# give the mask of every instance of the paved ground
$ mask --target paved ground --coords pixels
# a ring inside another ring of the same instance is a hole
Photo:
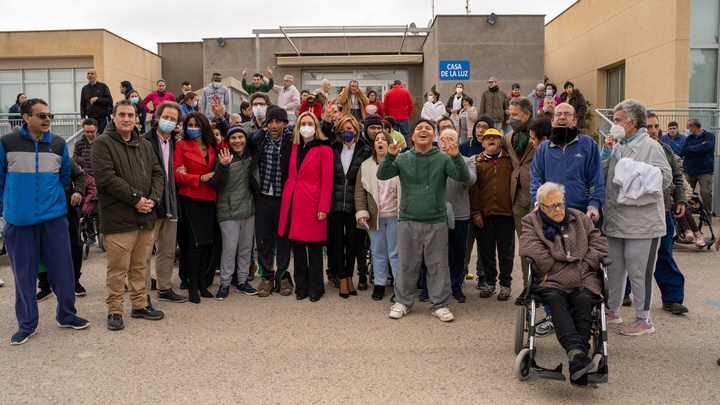
[[[107,331],[104,281],[105,255],[94,247],[85,263],[83,280],[89,295],[77,299],[78,313],[92,321],[90,329],[79,331],[58,328],[54,319],[55,300],[40,303],[40,327],[26,345],[11,347],[8,340],[17,327],[14,315],[14,287],[6,256],[0,257],[0,276],[6,283],[0,294],[0,403],[211,403],[493,403],[720,403],[718,320],[720,313],[719,253],[682,246],[676,249],[676,259],[687,278],[686,300],[690,313],[680,317],[661,310],[659,296],[655,297],[652,314],[657,333],[640,337],[621,337],[618,325],[610,325],[610,383],[583,390],[571,387],[568,382],[533,379],[521,382],[513,377],[513,346],[514,304],[479,298],[472,282],[465,285],[468,303],[451,305],[456,321],[444,324],[430,315],[426,303],[418,303],[403,320],[388,319],[389,301],[374,302],[369,290],[347,300],[339,299],[336,288],[328,287],[326,296],[317,303],[297,302],[294,296],[249,297],[233,292],[227,301],[204,300],[200,305],[156,303],[156,307],[166,312],[166,319],[156,322],[132,319],[126,301],[125,330],[118,332]],[[539,364],[553,367],[565,358],[554,336],[539,341]],[[631,308],[622,308],[621,313],[626,320],[633,316]],[[519,260],[516,260],[515,280],[520,280]]]

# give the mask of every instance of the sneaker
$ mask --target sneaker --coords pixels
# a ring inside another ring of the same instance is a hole
[[[429,294],[427,290],[422,290],[418,296],[418,300],[421,302],[427,302],[431,299],[429,299]]]
[[[29,332],[19,331],[12,335],[11,340],[11,345],[21,345],[27,342],[28,339],[36,333],[35,331],[31,332]]]
[[[164,318],[164,313],[161,311],[153,309],[149,307],[147,307],[140,309],[133,309],[131,312],[131,318],[143,318],[149,320],[160,320]]]
[[[293,291],[293,287],[288,279],[282,279],[280,283],[279,290],[279,294],[282,296],[287,296],[291,295]]]
[[[482,298],[488,298],[495,294],[496,290],[496,288],[497,287],[486,284],[480,290],[479,296]]]
[[[54,293],[49,288],[47,289],[41,289],[37,294],[37,302],[41,302],[45,300],[54,296]]]
[[[620,333],[627,336],[638,336],[644,334],[648,334],[656,332],[651,319],[635,318],[635,321],[621,329]]]
[[[583,353],[575,356],[572,361],[569,362],[570,376],[570,381],[573,386],[586,387],[588,383],[587,374],[591,369],[595,367],[594,362],[587,355]]]
[[[619,311],[615,312],[611,311],[607,310],[609,311],[606,311],[606,323],[609,324],[620,324],[623,322],[622,318],[619,313]]]
[[[89,325],[89,321],[85,319],[75,316],[71,321],[65,324],[58,323],[58,326],[64,328],[71,328],[77,330],[86,329]]]
[[[179,303],[186,302],[187,298],[174,292],[171,288],[167,290],[157,290],[157,298],[159,301],[163,301]]]
[[[236,286],[237,291],[249,296],[258,295],[258,291],[247,282],[243,282],[245,283],[238,283],[237,288]]]
[[[432,315],[437,318],[444,322],[449,322],[454,320],[454,317],[450,310],[446,307],[443,307],[432,312]]]
[[[394,319],[398,319],[402,318],[405,314],[407,314],[409,310],[408,307],[403,304],[399,303],[395,303],[391,308],[391,310],[389,314],[389,317]]]
[[[705,243],[704,235],[698,231],[694,233],[694,242],[697,247],[704,247]]]
[[[6,284],[5,283],[1,278],[0,280],[0,287],[2,287]]]
[[[663,301],[662,305],[662,309],[673,313],[677,315],[686,313],[690,310],[686,307],[680,303],[672,302],[667,302]]]
[[[622,302],[622,306],[632,306],[632,300],[629,295],[625,295]]]
[[[694,234],[691,229],[686,229],[684,233],[684,237],[685,241],[690,242],[692,242],[696,239],[694,238]]]
[[[262,297],[266,297],[270,295],[271,295],[273,288],[274,288],[273,281],[269,280],[262,280],[257,289],[258,295],[258,296]]]
[[[214,298],[219,301],[223,301],[228,297],[229,291],[229,286],[220,286]]]
[[[461,303],[465,303],[467,299],[463,292],[461,291],[457,291],[459,292],[453,293],[453,298],[456,302]]]
[[[470,273],[466,273],[468,274],[465,274],[465,279],[468,280],[472,280],[474,277],[474,275]]]
[[[121,314],[109,314],[107,320],[107,328],[112,331],[116,331],[124,329],[124,325],[123,321],[122,316]]]
[[[75,295],[78,296],[85,296],[86,294],[86,289],[81,285],[79,281],[76,281],[75,284]]]
[[[538,325],[535,330],[535,336],[540,338],[548,336],[548,335],[554,331],[554,325],[552,321],[552,317],[548,316],[545,321]]]
[[[501,286],[500,291],[500,292],[497,297],[497,300],[502,301],[506,301],[510,298],[512,294],[511,289],[510,287]]]

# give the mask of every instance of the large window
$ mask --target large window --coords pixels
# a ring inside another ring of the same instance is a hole
[[[691,107],[719,108],[720,95],[719,79],[720,73],[720,65],[718,61],[718,54],[720,50],[720,2],[716,0],[692,0],[691,9],[690,32],[691,36],[689,90],[689,102]]]
[[[307,70],[302,72],[302,88],[311,92],[320,87],[323,79],[327,79],[331,81],[330,97],[336,97],[351,80],[357,80],[360,87],[366,95],[371,90],[375,90],[378,95],[378,99],[382,100],[386,91],[391,87],[394,80],[402,80],[403,86],[407,87],[408,74],[406,70],[376,70],[346,71],[311,71]]]
[[[30,98],[42,98],[49,103],[53,112],[64,113],[79,112],[79,102],[82,87],[87,83],[86,74],[88,68],[77,68],[75,69],[47,69],[25,70],[6,70],[0,71],[0,113],[6,113],[15,102],[18,93],[24,93]]]
[[[624,65],[608,71],[607,74],[606,103],[606,108],[612,108],[625,99],[625,67]]]

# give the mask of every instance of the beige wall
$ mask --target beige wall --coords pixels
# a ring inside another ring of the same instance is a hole
[[[560,88],[567,80],[572,81],[594,108],[613,107],[606,105],[606,71],[625,63],[625,97],[641,100],[650,108],[687,108],[689,97],[690,0],[580,0],[545,26],[545,75]],[[591,133],[597,129],[597,118],[593,118]]]

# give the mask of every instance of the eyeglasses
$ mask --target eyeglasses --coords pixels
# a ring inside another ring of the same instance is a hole
[[[267,106],[267,104],[265,103],[254,103],[252,104],[253,108],[255,106]]]
[[[31,113],[26,114],[29,116],[35,116],[41,119],[42,120],[44,120],[48,118],[52,120],[53,118],[54,120],[54,114],[50,113],[37,113],[35,114]]]
[[[568,118],[574,116],[574,113],[570,112],[557,112],[553,115],[556,117],[561,117],[563,116]]]
[[[552,212],[556,211],[558,209],[565,209],[565,202],[561,202],[559,203],[547,205],[543,204],[538,204],[544,207],[548,210]]]
[[[490,127],[486,125],[477,125],[477,127],[476,128],[484,130],[488,130]]]

